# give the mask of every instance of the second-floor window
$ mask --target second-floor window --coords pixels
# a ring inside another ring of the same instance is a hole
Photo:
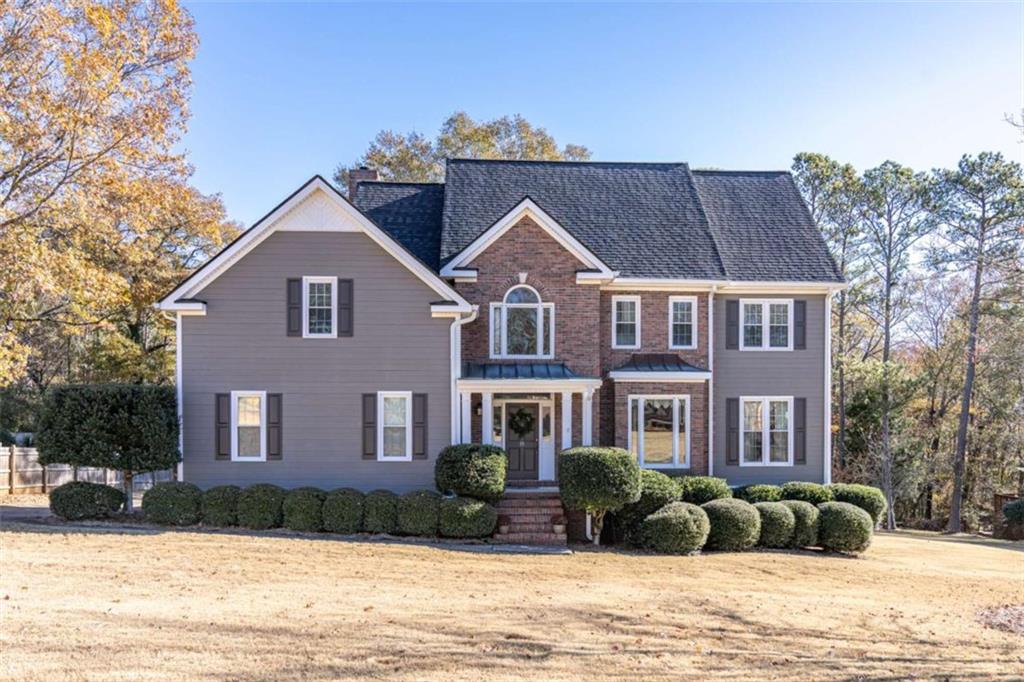
[[[793,300],[782,300],[764,299],[762,300],[740,300],[742,327],[740,337],[740,350],[792,350]]]
[[[618,349],[633,349],[640,348],[641,343],[640,336],[640,311],[641,301],[639,296],[612,296],[612,347]]]
[[[537,290],[527,285],[518,285],[509,289],[501,303],[491,303],[490,308],[490,354],[492,358],[552,358],[554,350],[554,304],[543,302]]]
[[[337,307],[336,277],[321,277],[305,276],[303,280],[303,336],[307,338],[333,338],[337,336],[335,328],[334,312]]]
[[[669,300],[669,349],[693,349],[697,346],[695,325],[697,301],[696,297],[672,296]]]

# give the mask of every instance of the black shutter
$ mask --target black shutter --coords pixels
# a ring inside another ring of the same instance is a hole
[[[286,283],[287,317],[287,325],[286,327],[288,336],[302,336],[302,282],[301,278],[287,278]]]
[[[727,439],[726,448],[726,464],[735,465],[739,464],[739,440],[740,436],[739,429],[739,398],[727,398],[726,403]]]
[[[806,398],[794,398],[794,463],[799,465],[806,464],[807,458],[806,453],[807,449],[806,440]]]
[[[806,300],[798,300],[794,302],[794,328],[793,332],[794,336],[794,349],[806,349]]]
[[[353,280],[339,278],[337,281],[338,290],[337,295],[337,309],[338,330],[337,335],[340,337],[353,337],[354,310],[354,293]]]
[[[376,409],[377,395],[372,394],[363,394],[362,399],[362,459],[376,459]]]
[[[282,393],[269,393],[267,397],[267,428],[266,432],[267,442],[267,460],[282,460],[283,429],[282,420]]]
[[[418,393],[412,395],[413,409],[413,451],[412,455],[413,459],[427,459],[427,394]]]
[[[231,429],[230,425],[231,413],[231,399],[230,394],[219,393],[215,395],[215,457],[219,460],[229,460],[231,453]]]
[[[739,301],[735,300],[726,300],[726,340],[725,345],[726,349],[739,349]]]

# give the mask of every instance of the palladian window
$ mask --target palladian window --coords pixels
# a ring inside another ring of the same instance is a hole
[[[501,303],[492,303],[490,307],[490,349],[492,358],[553,358],[554,336],[554,304],[543,302],[538,291],[527,285],[518,285],[509,290]]]

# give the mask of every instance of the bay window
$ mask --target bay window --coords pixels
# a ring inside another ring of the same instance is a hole
[[[628,449],[643,468],[688,468],[690,460],[690,440],[689,436],[690,410],[689,395],[631,395],[628,399]]]

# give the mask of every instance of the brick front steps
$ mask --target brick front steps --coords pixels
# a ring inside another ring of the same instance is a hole
[[[543,492],[507,491],[505,495],[497,504],[498,515],[509,518],[508,533],[495,532],[494,539],[499,542],[511,544],[566,545],[567,540],[565,532],[555,534],[552,523],[552,517],[565,514],[558,493]]]

